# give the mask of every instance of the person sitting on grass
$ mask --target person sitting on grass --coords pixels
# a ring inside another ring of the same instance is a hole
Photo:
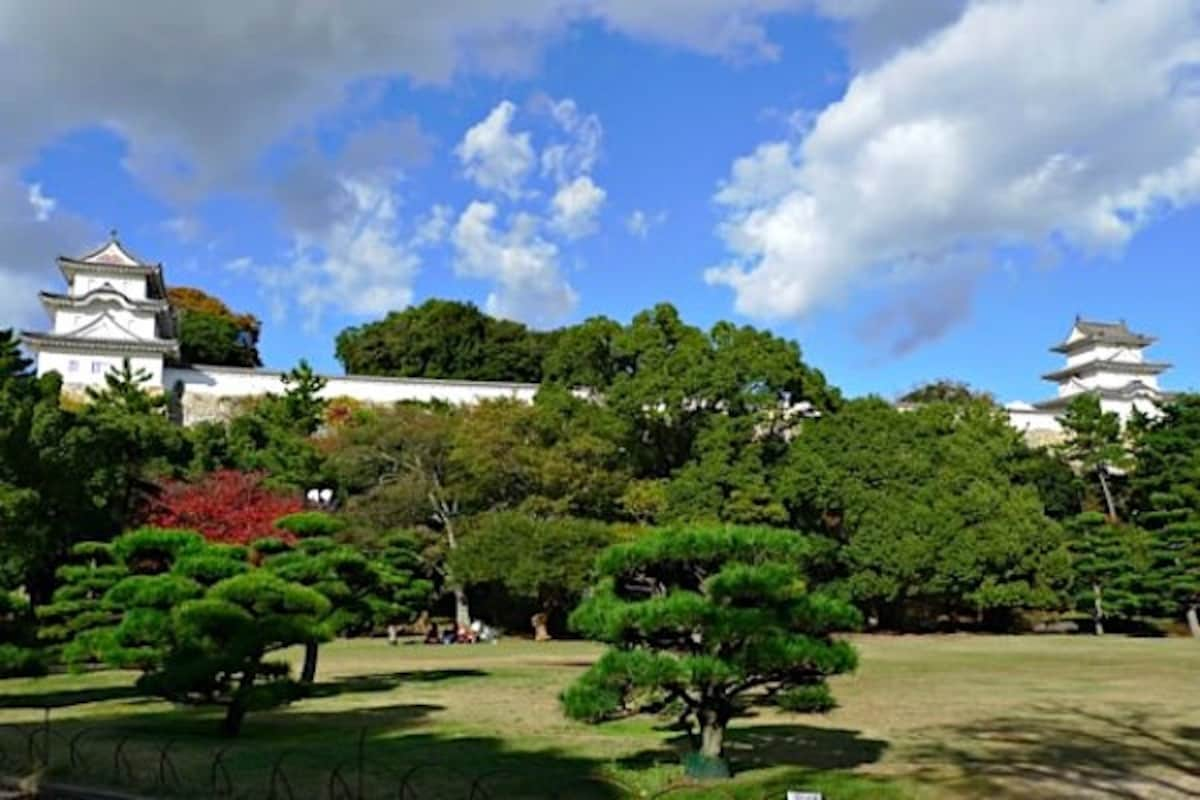
[[[435,622],[430,622],[426,630],[424,638],[424,643],[428,645],[435,645],[441,643],[438,626]]]

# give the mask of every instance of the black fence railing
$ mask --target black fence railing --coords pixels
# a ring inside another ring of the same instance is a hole
[[[54,789],[40,795],[84,800],[112,796],[104,792],[118,791],[135,797],[201,800],[508,800],[517,797],[533,800],[616,800],[633,797],[662,800],[680,797],[729,799],[735,796],[721,786],[676,785],[647,796],[604,776],[539,774],[532,776],[498,768],[467,775],[459,764],[452,766],[433,759],[384,762],[373,755],[367,728],[359,731],[353,756],[328,765],[328,754],[317,749],[292,748],[273,753],[264,761],[262,750],[234,742],[214,748],[211,742],[157,737],[151,731],[82,723],[77,719],[57,723],[48,708],[40,722],[0,725],[0,776]]]

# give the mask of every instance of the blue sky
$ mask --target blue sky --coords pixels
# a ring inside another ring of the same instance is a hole
[[[903,5],[875,0],[704,0],[663,2],[522,0],[503,9],[464,0],[444,8],[363,2],[332,16],[322,6],[249,0],[184,11],[133,2],[100,13],[81,3],[73,15],[0,2],[0,57],[15,67],[0,114],[0,233],[1,325],[41,326],[35,291],[58,288],[52,256],[93,246],[113,226],[136,253],[165,263],[169,284],[199,286],[264,319],[263,354],[269,366],[288,366],[303,356],[334,372],[333,339],[340,329],[430,297],[460,298],[543,327],[603,314],[622,320],[658,301],[670,301],[697,325],[731,317],[799,340],[808,360],[851,394],[896,394],[924,380],[951,376],[1008,399],[1038,399],[1050,391],[1037,377],[1058,363],[1046,349],[1065,334],[1075,314],[1118,320],[1161,338],[1153,354],[1176,364],[1165,383],[1175,389],[1200,388],[1200,271],[1200,4],[1194,0],[918,1]]]

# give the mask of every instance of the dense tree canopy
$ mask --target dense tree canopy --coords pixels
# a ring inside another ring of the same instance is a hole
[[[1047,517],[1035,487],[1018,483],[1010,470],[1023,446],[1001,412],[987,402],[930,403],[910,412],[901,412],[879,399],[852,400],[838,413],[807,427],[795,442],[780,480],[795,519],[801,526],[824,530],[839,541],[837,582],[883,625],[927,624],[943,615],[984,617],[1017,609],[1054,607],[1070,573],[1060,527]]]
[[[490,317],[470,303],[434,299],[398,312],[392,312],[384,320],[344,330],[337,336],[336,353],[347,373],[451,379],[528,382],[539,382],[542,377],[542,362],[550,336],[530,330],[520,323]]]
[[[251,314],[239,314],[230,310],[223,301],[197,288],[185,287],[170,287],[168,291],[168,298],[178,321],[181,360],[187,363],[229,366],[256,367],[262,364],[257,347],[262,324]]]
[[[529,601],[536,613],[533,622],[536,638],[542,640],[550,638],[548,627],[553,617],[570,610],[586,588],[596,556],[615,539],[612,528],[600,522],[574,518],[541,518],[515,512],[496,512],[484,515],[472,521],[470,534],[452,555],[450,561],[452,570],[468,584],[495,583],[504,587],[512,596]]]

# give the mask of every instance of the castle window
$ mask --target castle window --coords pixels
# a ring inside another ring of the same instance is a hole
[[[93,361],[91,364],[91,372],[95,375],[99,374],[103,374],[104,370],[105,362],[101,361]]]
[[[79,371],[79,362],[76,360],[70,360],[68,363],[68,371],[72,373]]]

